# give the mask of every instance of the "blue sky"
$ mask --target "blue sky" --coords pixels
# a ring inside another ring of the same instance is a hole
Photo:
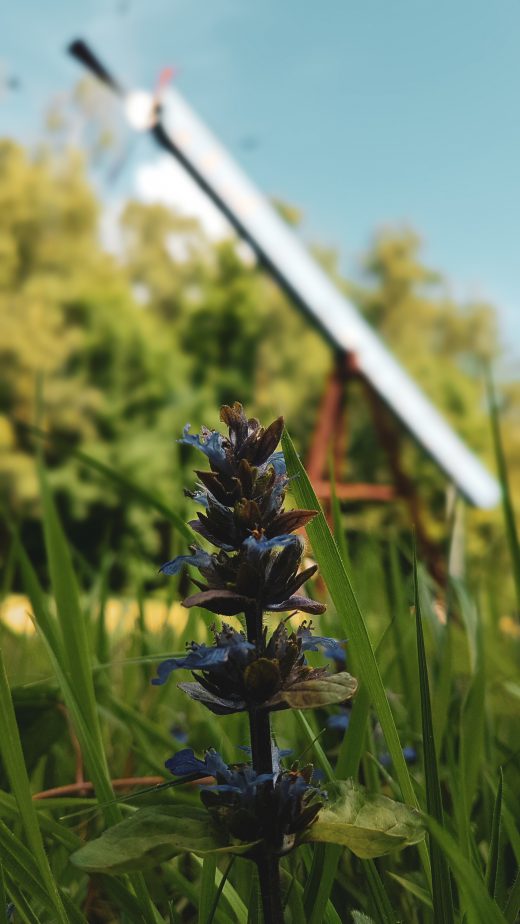
[[[457,297],[484,297],[496,303],[509,356],[520,353],[519,217],[520,213],[520,3],[516,0],[450,0],[326,0],[319,4],[305,0],[126,0],[21,0],[3,7],[0,52],[4,72],[17,74],[22,84],[18,93],[3,94],[0,104],[0,133],[36,141],[48,100],[77,81],[80,69],[62,53],[70,38],[84,36],[126,83],[152,86],[161,67],[172,62],[179,67],[178,88],[264,190],[299,205],[305,213],[305,236],[339,249],[346,269],[353,272],[374,231],[382,226],[406,224],[418,230],[425,240],[424,259],[447,275]],[[146,144],[138,158],[151,155]]]

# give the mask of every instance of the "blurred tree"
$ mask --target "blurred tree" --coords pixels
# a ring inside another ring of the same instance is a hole
[[[196,223],[159,206],[130,203],[123,217],[119,260],[103,252],[98,233],[99,205],[86,180],[83,161],[77,154],[40,152],[35,158],[10,141],[0,143],[0,328],[0,489],[11,510],[23,521],[24,535],[39,558],[38,493],[34,462],[34,441],[20,425],[37,423],[69,445],[79,447],[139,483],[159,490],[165,496],[179,495],[181,484],[189,478],[178,465],[185,457],[175,442],[186,421],[215,423],[215,406],[241,397],[253,411],[276,405],[298,419],[297,431],[301,436],[309,425],[309,405],[328,362],[328,350],[256,267],[238,257],[234,240],[213,247]],[[90,563],[95,565],[104,543],[123,555],[127,572],[134,557],[149,553],[156,560],[169,551],[158,546],[169,538],[156,530],[155,517],[50,443],[45,453],[69,537]],[[37,413],[38,380],[43,392],[42,414]],[[298,344],[311,347],[300,363]],[[300,390],[291,385],[299,375],[303,376]]]
[[[214,243],[195,222],[160,206],[129,202],[120,222],[120,245],[117,258],[103,252],[99,234],[100,205],[87,181],[83,159],[61,144],[33,156],[6,140],[0,146],[0,491],[21,521],[38,560],[38,494],[33,460],[34,444],[19,423],[36,423],[166,497],[177,496],[191,477],[185,470],[189,454],[174,442],[185,422],[215,424],[215,406],[238,398],[260,416],[284,412],[302,450],[308,445],[332,353],[323,339],[235,239]],[[343,280],[335,253],[321,249],[316,255],[341,288],[349,293],[416,379],[474,449],[490,461],[490,440],[481,379],[481,361],[497,357],[499,350],[492,309],[483,304],[456,305],[441,278],[422,265],[419,239],[408,231],[379,235],[366,258],[363,284]],[[134,560],[146,554],[155,562],[168,553],[169,531],[148,511],[50,444],[45,453],[70,538],[93,567],[107,543],[119,557],[119,581],[128,579]],[[347,477],[360,481],[388,479],[388,465],[375,436],[368,409],[355,393],[349,412],[350,448]],[[445,483],[434,465],[407,440],[403,460],[425,498],[432,526],[440,535],[444,527]],[[349,526],[367,529],[407,523],[394,507],[349,512]],[[494,541],[497,513],[476,514],[485,542]],[[519,394],[511,387],[506,411],[510,420],[518,415]],[[38,416],[36,397],[38,376],[42,378],[43,412]],[[518,486],[519,446],[513,452],[513,482]],[[296,209],[280,209],[290,223],[300,221]]]
[[[34,442],[17,424],[38,422],[51,432],[114,466],[118,470],[166,492],[172,490],[177,452],[173,437],[184,418],[183,386],[185,363],[179,347],[172,356],[172,342],[165,343],[157,319],[142,310],[133,297],[125,270],[101,249],[98,232],[98,205],[86,181],[83,164],[75,154],[56,161],[42,154],[31,160],[20,147],[4,141],[0,147],[0,250],[3,255],[0,288],[0,438],[3,450],[0,459],[0,484],[12,510],[24,520],[26,532],[34,536],[38,510],[38,496],[33,459]],[[95,562],[100,543],[107,542],[116,550],[124,543],[136,552],[158,548],[152,515],[121,498],[115,490],[51,445],[46,450],[53,483],[57,491],[69,534],[76,539],[87,559]],[[43,415],[39,417],[36,408],[37,377],[42,379]]]
[[[355,301],[397,357],[457,432],[490,468],[495,470],[484,384],[485,364],[499,362],[501,350],[493,306],[480,302],[470,302],[460,305],[450,297],[446,280],[438,273],[425,266],[420,256],[421,242],[417,234],[406,229],[382,232],[375,239],[363,262],[364,276],[362,284],[350,291]],[[395,431],[401,441],[403,466],[416,483],[428,515],[430,531],[439,538],[445,535],[446,481],[433,462],[396,427]],[[384,453],[375,439],[372,419],[361,406],[353,413],[353,459],[359,476],[370,468],[374,476],[380,476],[387,466]],[[480,528],[471,531],[473,538],[472,552],[484,555],[491,541],[498,542],[501,534],[500,511],[473,511],[471,521]],[[520,488],[520,468],[517,451],[509,453],[513,483]],[[390,522],[389,510],[376,520]],[[512,450],[513,434],[508,432],[506,439]]]

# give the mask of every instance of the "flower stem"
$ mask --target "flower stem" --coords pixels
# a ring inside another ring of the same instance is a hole
[[[279,861],[277,856],[263,851],[257,858],[257,863],[264,920],[265,924],[284,924],[284,917],[281,896]]]
[[[284,920],[281,893],[279,858],[267,849],[261,848],[257,853],[255,858],[258,870],[264,920],[265,924],[283,924]],[[267,709],[250,708],[248,713],[249,718],[253,768],[258,773],[273,773],[273,768],[270,717]],[[248,641],[258,646],[261,644],[263,631],[263,612],[261,608],[255,607],[245,613]]]
[[[252,756],[252,762],[254,770],[259,773],[266,773],[271,774],[273,771],[270,723],[269,712],[266,710],[250,709],[249,716]]]

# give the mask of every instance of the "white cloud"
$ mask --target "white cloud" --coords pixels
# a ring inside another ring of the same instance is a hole
[[[149,204],[160,203],[184,216],[197,219],[210,241],[216,242],[234,235],[234,230],[227,220],[181,165],[174,158],[167,155],[161,155],[153,160],[145,162],[137,167],[134,173],[130,198]],[[116,256],[121,256],[123,248],[120,226],[120,219],[126,205],[129,200],[121,197],[106,203],[101,215],[100,226],[100,236],[104,248]],[[182,260],[190,254],[191,242],[189,236],[174,234],[166,241],[173,259]],[[252,265],[256,262],[255,254],[249,245],[241,239],[236,239],[236,252],[245,264]]]
[[[213,203],[186,171],[175,159],[167,155],[161,155],[153,161],[145,163],[138,167],[135,173],[134,184],[135,194],[138,199],[147,203],[163,203],[183,215],[197,219],[210,239],[217,240],[227,237],[232,233],[231,226]]]

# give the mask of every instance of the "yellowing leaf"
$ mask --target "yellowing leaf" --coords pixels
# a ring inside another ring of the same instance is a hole
[[[316,821],[307,831],[304,840],[337,844],[347,847],[358,856],[364,859],[377,857],[418,842],[424,837],[424,828],[420,813],[413,808],[380,795],[371,795],[350,780],[335,787],[338,797],[337,801],[321,810]]]
[[[316,708],[328,705],[341,703],[352,697],[357,689],[357,680],[345,671],[337,674],[331,675],[316,679],[304,680],[278,692],[268,703],[268,707],[286,706],[296,709]]]

